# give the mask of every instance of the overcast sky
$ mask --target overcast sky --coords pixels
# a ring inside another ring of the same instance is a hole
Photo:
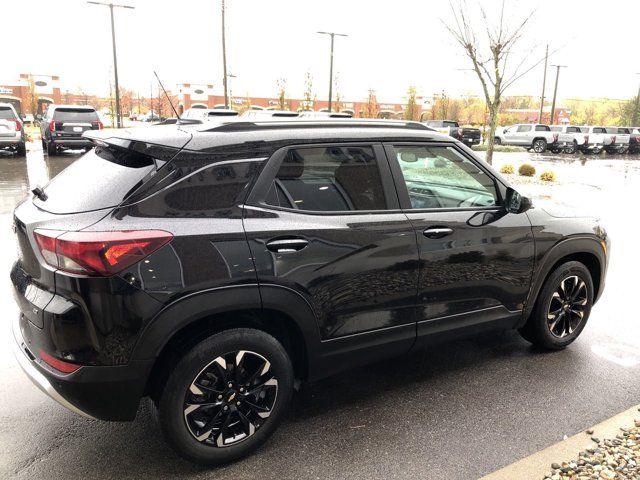
[[[308,69],[314,77],[314,90],[320,100],[326,97],[328,86],[329,38],[314,33],[319,30],[347,33],[349,38],[336,38],[334,71],[338,73],[340,94],[346,99],[363,98],[370,87],[377,91],[380,101],[401,99],[410,84],[417,86],[419,94],[428,95],[445,90],[449,95],[482,94],[473,72],[463,71],[471,66],[440,21],[451,19],[448,0],[368,0],[227,0],[227,47],[229,72],[237,77],[229,80],[233,95],[275,96],[277,78],[286,78],[289,97],[301,97],[304,87],[304,74]],[[640,18],[640,0],[506,0],[506,24],[513,26],[531,11],[536,9],[513,58],[526,56],[530,65],[543,57],[546,42],[554,53],[549,63],[569,65],[562,72],[558,94],[560,98],[607,96],[614,99],[634,96],[640,82],[640,58],[638,54],[638,22]],[[6,40],[0,52],[0,83],[9,82],[21,73],[59,74],[63,89],[75,90],[80,86],[90,93],[107,94],[112,66],[109,8],[89,5],[83,0],[2,0],[2,37]],[[222,92],[220,0],[116,0],[137,7],[133,10],[115,10],[120,83],[147,96],[155,69],[169,88],[178,83],[213,83],[217,91]],[[513,95],[540,95],[543,68],[541,63],[506,92]],[[491,16],[500,0],[482,0]],[[548,72],[547,95],[552,93],[554,72]],[[468,0],[471,7],[479,0]]]

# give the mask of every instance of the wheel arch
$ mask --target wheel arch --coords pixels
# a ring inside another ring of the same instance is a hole
[[[577,261],[584,264],[591,274],[594,287],[594,303],[598,300],[604,285],[604,276],[606,272],[606,257],[600,241],[595,237],[584,237],[574,238],[570,237],[552,247],[539,263],[540,267],[536,269],[526,309],[521,322],[525,323],[535,304],[539,293],[548,277],[558,266],[569,261]]]
[[[306,301],[297,292],[275,286],[258,287],[258,285],[221,288],[190,295],[167,306],[157,315],[143,332],[133,354],[133,359],[152,358],[153,362],[146,384],[145,394],[154,397],[163,385],[170,366],[185,352],[195,344],[216,333],[233,328],[254,328],[270,334],[283,344],[292,361],[296,378],[305,379],[312,375],[320,339],[314,315]],[[267,303],[262,301],[260,293],[266,293]]]

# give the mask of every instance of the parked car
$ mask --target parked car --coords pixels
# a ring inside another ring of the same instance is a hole
[[[611,135],[607,133],[606,128],[599,126],[587,126],[587,141],[585,144],[583,151],[586,153],[590,153],[599,154],[606,147],[611,145],[612,141]]]
[[[182,119],[192,119],[204,121],[219,120],[226,117],[233,117],[238,116],[238,112],[234,110],[230,109],[209,109],[195,108],[191,108],[184,111],[184,113],[179,117]]]
[[[11,103],[0,103],[0,150],[9,150],[14,152],[21,156],[26,155],[26,148],[23,124],[15,109]]]
[[[568,125],[551,125],[550,130],[559,134],[559,142],[564,144],[563,150],[565,153],[572,154],[579,150],[583,149],[587,142],[588,141],[587,128],[583,127]]]
[[[607,153],[612,154],[622,154],[626,153],[629,149],[630,140],[631,136],[631,132],[627,129],[623,127],[606,127],[606,132],[610,135],[611,141],[610,145],[606,149]]]
[[[629,153],[635,154],[640,153],[640,127],[626,127],[630,133]]]
[[[441,133],[448,135],[462,142],[468,146],[472,146],[481,143],[481,139],[482,137],[480,129],[465,127],[464,128],[460,127],[458,122],[449,120],[433,120],[425,122],[426,125]]]
[[[534,124],[518,124],[504,128],[501,132],[496,132],[494,142],[499,145],[504,145],[521,146],[532,150],[537,153],[544,153],[548,148],[553,149],[565,148],[567,141],[560,141],[558,133],[552,132],[548,125]]]
[[[249,110],[244,112],[239,116],[245,119],[252,119],[257,120],[261,119],[278,118],[298,118],[301,114],[297,112],[288,111],[284,110]]]
[[[148,122],[152,122],[161,121],[162,119],[157,113],[153,111],[150,111],[138,117],[139,121]]]
[[[491,330],[518,329],[524,338],[543,349],[563,349],[579,336],[604,288],[610,238],[597,220],[548,205],[531,209],[531,202],[460,142],[414,122],[330,120],[300,123],[287,121],[239,122],[84,132],[97,146],[20,204],[12,217],[20,254],[10,273],[20,313],[13,326],[17,360],[34,382],[53,399],[80,415],[105,420],[133,420],[142,396],[150,397],[164,436],[177,451],[191,461],[214,465],[240,459],[264,443],[287,414],[296,382],[319,379],[342,370],[418,350],[430,343]]]
[[[55,155],[61,151],[69,149],[90,149],[93,145],[92,141],[82,136],[84,132],[91,130],[99,130],[103,128],[103,124],[100,120],[96,111],[93,107],[81,105],[62,105],[50,104],[43,116],[40,127],[43,150],[50,156]]]

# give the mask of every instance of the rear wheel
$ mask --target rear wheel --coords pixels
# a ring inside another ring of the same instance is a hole
[[[532,146],[533,151],[537,153],[543,153],[546,151],[547,147],[547,143],[545,139],[537,139],[533,141]]]
[[[565,145],[564,151],[565,153],[570,154],[575,154],[578,149],[577,142],[574,140],[572,143],[566,146]]]
[[[541,348],[555,350],[564,348],[575,340],[580,334],[584,328],[588,319],[593,302],[594,295],[593,282],[589,271],[581,262],[571,261],[561,265],[549,275],[539,294],[532,313],[524,327],[519,330],[524,339]]]
[[[264,332],[251,329],[233,329],[211,336],[198,344],[178,361],[170,373],[157,403],[158,409],[157,419],[168,442],[179,454],[193,462],[210,465],[217,465],[234,461],[247,455],[263,444],[274,431],[285,416],[293,391],[293,368],[285,349],[276,339]]]
[[[56,147],[54,143],[53,142],[50,142],[46,143],[46,149],[47,155],[52,156],[56,155],[57,153]]]
[[[25,156],[26,154],[26,147],[25,143],[20,143],[18,146],[16,151],[19,156]]]

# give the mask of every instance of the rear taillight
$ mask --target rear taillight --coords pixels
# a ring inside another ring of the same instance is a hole
[[[98,129],[100,130],[104,128],[102,122],[98,121],[91,122],[92,124],[92,129]]]
[[[589,142],[589,135],[585,135],[584,138],[584,142],[588,144]]]
[[[95,276],[109,276],[115,274],[140,261],[173,239],[172,233],[160,230],[98,232],[64,232],[49,230],[35,230],[34,236],[41,253],[47,264],[64,271],[77,274]]]
[[[81,365],[76,364],[61,360],[50,355],[41,349],[39,353],[40,358],[48,365],[59,372],[67,374],[72,373],[79,369]]]
[[[15,119],[16,120],[12,120],[15,124],[15,130],[17,131],[21,131],[22,129],[22,124],[19,120]]]
[[[55,121],[51,121],[49,124],[49,129],[52,133],[53,132],[56,130],[56,126]]]

